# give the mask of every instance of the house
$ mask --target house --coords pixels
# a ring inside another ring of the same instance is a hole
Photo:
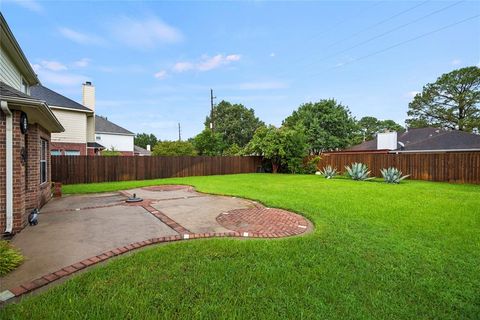
[[[83,104],[78,103],[40,84],[30,88],[31,95],[37,99],[45,101],[51,108],[54,114],[60,121],[66,130],[61,133],[53,133],[51,140],[51,155],[97,155],[104,147],[95,141],[95,89],[91,82],[86,82],[82,87]]]
[[[114,150],[120,152],[121,155],[128,156],[134,156],[134,138],[135,134],[124,128],[108,120],[108,118],[96,115],[95,118],[95,136],[96,142],[100,144],[109,150]]]
[[[21,230],[28,224],[28,215],[34,209],[40,207],[51,198],[50,157],[49,149],[51,142],[51,134],[64,132],[63,127],[46,102],[30,96],[30,88],[40,83],[37,77],[1,13],[0,14],[0,118],[0,235],[8,237]]]
[[[448,152],[471,151],[480,151],[480,135],[462,131],[450,130],[427,127],[428,128],[415,128],[401,133],[393,132],[378,133],[375,139],[356,145],[345,150],[355,152],[372,151],[399,152],[403,153],[414,152]]]
[[[147,149],[145,149],[136,145],[134,145],[134,155],[137,156],[151,156],[151,154],[150,145],[147,145]]]

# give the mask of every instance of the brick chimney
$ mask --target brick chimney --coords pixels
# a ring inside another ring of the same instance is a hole
[[[95,111],[95,88],[90,81],[88,81],[83,84],[82,85],[82,104],[87,107],[89,108],[93,111]]]

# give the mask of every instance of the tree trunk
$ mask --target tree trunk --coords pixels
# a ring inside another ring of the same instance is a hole
[[[276,163],[272,161],[272,173],[276,174],[278,171],[279,165]]]

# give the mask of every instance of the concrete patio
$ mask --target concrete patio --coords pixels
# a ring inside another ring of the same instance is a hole
[[[208,195],[199,193],[187,186],[155,186],[110,193],[70,196],[52,199],[41,211],[38,225],[26,228],[12,239],[12,244],[20,249],[25,258],[24,264],[0,280],[0,293],[15,287],[18,292],[32,290],[36,283],[38,287],[59,277],[74,272],[76,264],[82,268],[90,265],[87,259],[103,255],[110,250],[118,254],[137,248],[131,244],[144,242],[149,239],[172,238],[176,240],[212,236],[234,236],[279,237],[300,234],[311,228],[310,223],[301,216],[278,209],[269,210],[255,202],[239,198]],[[130,204],[124,202],[133,193],[145,201]],[[14,295],[19,295],[13,289]],[[12,295],[7,291],[6,296]]]

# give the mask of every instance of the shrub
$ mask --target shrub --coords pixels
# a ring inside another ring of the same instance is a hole
[[[326,179],[330,179],[335,177],[337,173],[337,169],[335,168],[331,168],[333,167],[329,165],[325,167],[320,171],[316,172],[316,174],[324,176]]]
[[[317,172],[318,168],[318,164],[321,159],[321,157],[319,156],[315,156],[310,159],[305,163],[303,165],[302,169],[302,173],[309,174],[313,174]]]
[[[402,172],[398,169],[394,167],[390,167],[387,169],[382,169],[380,170],[383,177],[386,183],[393,183],[397,184],[409,176],[409,175],[402,176]]]
[[[16,249],[11,246],[8,242],[4,240],[0,240],[0,278],[16,268],[22,263],[24,259],[20,252]]]
[[[193,144],[187,141],[160,141],[154,146],[152,151],[152,155],[157,156],[195,156],[196,154]]]
[[[374,178],[369,177],[370,173],[366,164],[360,163],[354,163],[350,166],[345,166],[347,176],[354,180],[363,181],[369,180]]]

